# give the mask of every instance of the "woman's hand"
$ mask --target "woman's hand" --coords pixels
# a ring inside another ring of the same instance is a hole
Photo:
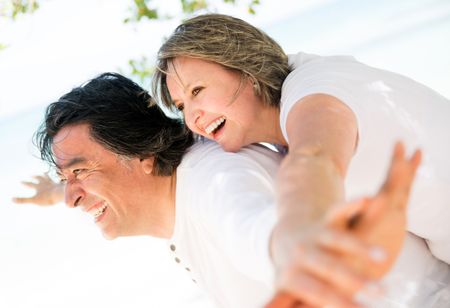
[[[405,158],[404,149],[401,144],[396,144],[391,166],[384,184],[375,196],[348,203],[331,211],[323,225],[307,226],[297,226],[296,231],[292,227],[292,222],[280,220],[273,233],[272,248],[274,262],[278,272],[278,289],[282,290],[267,307],[301,307],[306,304],[312,306],[355,307],[354,295],[362,290],[371,293],[377,292],[372,281],[380,278],[390,269],[401,249],[405,233],[407,203],[411,186],[421,157],[420,152],[416,152],[409,160]],[[280,254],[279,249],[284,251]]]
[[[41,206],[51,206],[63,201],[64,193],[64,185],[60,183],[55,183],[49,178],[47,174],[34,176],[32,177],[36,180],[35,182],[27,181],[23,181],[22,184],[35,190],[35,195],[28,197],[14,197],[13,202],[20,204],[26,203],[30,203],[35,204]]]
[[[395,146],[391,165],[386,180],[376,195],[372,197],[362,199],[351,206],[344,207],[340,213],[330,215],[328,225],[339,230],[349,230],[358,238],[370,245],[380,247],[386,252],[386,261],[381,263],[377,266],[363,270],[373,278],[380,278],[389,271],[400,252],[404,240],[407,222],[407,206],[410,192],[416,172],[421,160],[421,152],[417,151],[412,155],[410,159],[405,158],[405,152],[403,144],[399,143]],[[348,261],[357,267],[360,266],[356,262]]]
[[[272,255],[277,274],[276,288],[292,297],[289,305],[282,305],[289,302],[285,294],[282,302],[278,297],[267,307],[297,307],[298,303],[306,304],[315,307],[321,307],[329,305],[333,307],[358,307],[353,301],[353,295],[365,288],[371,288],[371,277],[365,270],[385,261],[383,251],[377,247],[372,247],[350,233],[335,229],[325,223],[299,226],[294,231],[291,223],[281,219],[272,233]],[[349,261],[356,262],[359,266],[355,269]]]

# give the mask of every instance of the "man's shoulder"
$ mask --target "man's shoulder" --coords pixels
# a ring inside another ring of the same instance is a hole
[[[233,168],[233,166],[239,166],[249,164],[266,165],[270,165],[272,164],[276,166],[280,163],[282,156],[278,153],[265,146],[257,144],[246,146],[236,153],[224,151],[218,143],[208,140],[199,140],[190,148],[183,158],[179,168],[195,168],[199,170],[205,168],[215,165],[215,169],[220,168]]]
[[[273,184],[275,176],[282,158],[280,154],[260,145],[253,145],[246,147],[235,153],[225,152],[217,143],[209,141],[199,141],[190,149],[177,169],[177,185],[182,191],[187,190],[191,193],[203,194],[207,190],[224,189],[224,186],[233,185],[246,182],[263,183],[269,183]]]

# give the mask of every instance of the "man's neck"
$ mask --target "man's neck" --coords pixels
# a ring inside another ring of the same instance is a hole
[[[143,223],[145,226],[145,235],[161,238],[168,239],[172,237],[174,231],[176,208],[175,202],[176,198],[176,171],[170,176],[166,176],[156,177],[157,180],[150,184],[152,185],[150,190],[152,195],[149,195],[149,200],[143,214]]]

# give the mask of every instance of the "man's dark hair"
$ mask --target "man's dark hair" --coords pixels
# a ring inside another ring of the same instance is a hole
[[[128,157],[144,159],[143,158],[154,157],[154,165],[153,174],[165,176],[172,174],[181,161],[183,154],[194,143],[192,134],[179,119],[168,118],[164,113],[154,102],[150,95],[137,84],[125,77],[115,73],[104,73],[64,95],[57,101],[47,107],[44,121],[35,135],[35,142],[39,149],[42,159],[54,165],[55,159],[52,150],[53,139],[63,127],[76,124],[89,124],[91,137],[97,142],[114,153]]]

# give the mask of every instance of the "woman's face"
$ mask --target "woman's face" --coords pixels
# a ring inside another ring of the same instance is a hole
[[[169,65],[167,76],[167,84],[171,97],[178,109],[183,111],[187,126],[194,132],[205,137],[216,141],[227,151],[237,151],[243,146],[260,141],[258,137],[258,114],[263,106],[262,100],[255,95],[253,89],[253,83],[247,79],[242,79],[240,73],[227,69],[221,65],[203,60],[185,57],[177,57]]]

